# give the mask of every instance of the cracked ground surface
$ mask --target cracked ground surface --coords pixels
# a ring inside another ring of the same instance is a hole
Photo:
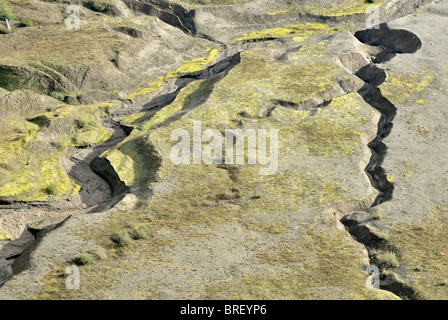
[[[443,299],[448,297],[448,268],[446,238],[448,228],[445,102],[448,89],[444,63],[447,10],[446,1],[382,1],[379,5],[382,22],[381,28],[365,31],[365,1],[334,1],[334,5],[317,7],[310,2],[229,1],[225,7],[206,1],[145,1],[106,1],[94,11],[87,3],[82,9],[81,29],[70,34],[60,22],[64,3],[31,1],[8,3],[19,19],[31,18],[37,26],[22,28],[14,25],[12,33],[0,35],[0,86],[0,105],[4,110],[0,188],[0,299]],[[171,133],[178,128],[191,133],[195,120],[205,129],[278,129],[278,169],[273,175],[259,175],[261,165],[203,164],[175,165],[170,161]],[[81,290],[66,290],[64,268],[77,262],[80,266]],[[380,290],[366,287],[366,266],[375,265],[380,268]],[[48,8],[46,20],[28,11],[29,6]],[[33,39],[31,51],[25,39]]]

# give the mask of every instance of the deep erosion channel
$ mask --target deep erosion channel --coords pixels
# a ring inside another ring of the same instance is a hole
[[[387,154],[387,147],[382,141],[392,133],[393,122],[398,109],[386,98],[382,94],[378,87],[386,80],[386,73],[376,65],[385,62],[402,53],[414,53],[420,49],[422,44],[419,38],[414,34],[405,30],[392,30],[385,24],[381,24],[379,29],[372,29],[356,32],[355,36],[360,41],[369,45],[382,47],[384,51],[375,58],[371,64],[360,69],[356,75],[366,83],[358,92],[365,101],[381,113],[376,137],[368,145],[372,154],[369,162],[365,170],[372,185],[379,193],[371,207],[372,208],[392,199],[394,188],[393,182],[388,181],[387,176],[382,164]],[[375,252],[382,251],[393,251],[386,241],[378,236],[368,225],[357,219],[357,212],[343,216],[340,220],[355,240],[363,244],[368,252],[371,265],[375,265]],[[392,272],[380,275],[380,288],[391,292],[404,299],[418,299],[418,293],[411,287],[399,279],[397,275]]]

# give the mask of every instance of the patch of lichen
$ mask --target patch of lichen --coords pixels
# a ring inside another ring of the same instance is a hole
[[[433,72],[429,74],[425,69],[421,73],[417,74],[400,74],[393,71],[388,71],[386,80],[380,87],[382,94],[393,103],[401,103],[406,101],[412,96],[416,96],[422,93],[427,86],[429,85],[436,75]]]
[[[365,14],[373,8],[381,7],[382,1],[371,0],[373,1],[365,0],[341,0],[339,1],[332,1],[327,3],[309,4],[303,4],[297,5],[290,1],[288,2],[287,6],[268,12],[268,14],[273,15],[300,13],[305,15],[308,14],[330,17],[347,16],[352,15]]]
[[[220,49],[214,49],[208,48],[210,49],[206,51],[209,53],[207,57],[203,57],[197,58],[190,60],[185,60],[179,68],[172,72],[167,75],[168,78],[173,78],[188,74],[193,75],[204,69],[204,67],[211,63],[217,55]]]
[[[22,143],[3,163],[0,191],[0,198],[12,198],[19,201],[38,201],[57,200],[63,197],[72,197],[79,191],[80,187],[74,181],[70,179],[60,165],[60,156],[71,147],[97,144],[108,139],[112,135],[101,126],[100,116],[104,115],[105,109],[110,105],[104,104],[84,106],[62,106],[53,111],[32,116],[25,122],[32,123],[35,137],[26,143]]]
[[[133,185],[136,180],[141,176],[142,172],[142,164],[140,160],[140,157],[136,151],[127,144],[124,144],[118,148],[113,150],[109,152],[104,156],[108,159],[120,178],[121,181],[125,182],[126,185],[129,186]]]
[[[424,219],[401,223],[393,223],[387,226],[391,230],[388,242],[398,250],[400,258],[400,265],[405,265],[408,277],[412,279],[411,286],[416,289],[418,294],[421,299],[438,300],[443,300],[448,298],[448,292],[446,288],[448,284],[448,254],[446,250],[448,246],[448,241],[446,236],[448,231],[448,206],[442,204],[429,212]],[[431,246],[422,246],[423,243],[429,244],[430,242]]]
[[[304,14],[311,14],[319,16],[336,17],[342,16],[357,15],[365,14],[369,12],[368,9],[376,8],[381,7],[382,1],[375,1],[373,4],[371,1],[361,0],[344,0],[340,1],[333,1],[327,4],[306,4],[299,7],[298,11]]]
[[[248,0],[175,0],[171,2],[182,4],[185,8],[190,9],[192,9],[203,6],[220,6],[233,5],[245,3]]]
[[[333,33],[341,30],[341,29],[328,26],[327,24],[319,23],[304,23],[306,24],[288,25],[281,27],[271,28],[263,30],[246,33],[241,37],[236,38],[234,41],[242,41],[255,40],[277,38],[289,37],[296,36],[309,36],[314,34],[325,33]]]
[[[165,77],[159,77],[157,80],[148,82],[146,87],[139,87],[137,88],[128,95],[126,99],[127,99],[131,100],[138,96],[140,96],[150,94],[156,91],[165,83],[164,78]]]
[[[181,91],[173,102],[169,105],[165,107],[158,112],[150,119],[142,124],[143,125],[137,127],[138,131],[146,132],[155,126],[160,126],[167,122],[171,119],[174,120],[180,113],[189,111],[192,107],[196,107],[198,105],[192,105],[192,102],[201,97],[210,93],[216,80],[202,80],[196,81],[189,85],[183,89]]]
[[[120,120],[120,124],[124,125],[128,125],[129,126],[134,124],[147,113],[144,112],[142,112],[138,113],[132,114]]]
[[[219,49],[213,49],[209,48],[205,51],[209,54],[205,57],[201,57],[190,60],[184,60],[181,66],[175,70],[168,73],[163,77],[159,77],[157,80],[148,82],[148,86],[143,88],[139,87],[128,95],[127,99],[131,100],[138,96],[145,95],[149,94],[158,90],[168,79],[177,78],[186,75],[194,75],[198,73],[203,70],[212,63],[219,52]]]
[[[11,235],[7,232],[3,230],[0,227],[0,240],[8,240],[12,239]]]
[[[57,200],[65,196],[74,196],[80,189],[73,180],[71,180],[60,166],[58,157],[47,154],[44,160],[41,155],[38,159],[29,161],[29,165],[19,169],[19,171],[10,174],[8,181],[0,187],[0,197],[5,198],[13,198],[18,201],[45,201],[49,199]]]

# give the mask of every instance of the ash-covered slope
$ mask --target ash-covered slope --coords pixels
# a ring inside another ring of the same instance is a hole
[[[444,2],[423,6],[427,1],[382,1],[376,4],[381,22],[413,14],[365,32],[366,20],[373,12],[368,1],[227,1],[130,1],[82,2],[80,30],[65,30],[65,3],[32,1],[32,6],[48,8],[51,18],[46,20],[20,3],[8,3],[17,17],[11,33],[0,35],[0,86],[0,105],[5,115],[1,141],[0,220],[0,281],[6,281],[0,289],[0,298],[191,299],[349,299],[446,298],[446,265],[444,254],[446,226],[443,179],[443,98],[445,89],[443,44],[430,38],[444,33],[433,29],[444,24]],[[177,129],[192,137],[199,122],[201,134],[209,128],[223,135],[226,129],[267,132],[272,148],[273,134],[278,131],[278,161],[239,165],[206,161],[210,154],[203,150],[204,163],[179,165],[172,162],[172,135]],[[66,290],[64,268],[78,263],[82,281],[80,290]],[[380,266],[380,290],[366,288],[367,265]],[[35,26],[20,29],[18,20],[32,19]],[[268,175],[259,174],[267,168],[272,170]],[[416,20],[421,27],[409,28]],[[432,245],[421,245],[419,237]]]

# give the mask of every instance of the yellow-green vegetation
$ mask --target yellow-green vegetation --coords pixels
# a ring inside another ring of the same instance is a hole
[[[283,9],[279,9],[268,12],[269,15],[278,15],[282,14],[297,13],[299,10],[299,8],[291,4],[287,7]]]
[[[144,116],[146,114],[143,112],[139,113],[132,114],[120,120],[120,123],[124,125],[130,125],[134,124],[137,120]]]
[[[339,153],[346,156],[353,154],[358,146],[358,142],[362,134],[347,127],[328,120],[317,120],[313,121],[305,122],[299,127],[306,140],[306,144],[310,153],[315,154],[324,153],[329,155],[335,153]],[[341,148],[335,148],[335,146],[339,146]]]
[[[380,7],[383,1],[373,0],[341,0],[339,1],[332,1],[331,3],[325,4],[320,3],[316,4],[305,4],[295,5],[290,1],[288,6],[284,8],[279,9],[268,12],[268,14],[273,15],[296,13],[309,14],[332,17],[353,15],[360,14],[364,14],[368,13],[368,9]]]
[[[4,20],[3,21],[7,20],[11,21],[15,19],[15,15],[13,13],[10,8],[5,1],[1,1],[0,4],[0,20]]]
[[[129,246],[132,242],[132,240],[127,230],[121,230],[115,233],[111,236],[111,240],[115,243],[117,247],[124,247]]]
[[[197,7],[204,6],[221,6],[232,5],[241,4],[247,1],[248,0],[175,0],[171,2],[182,4],[185,8],[189,9],[193,9]]]
[[[416,103],[421,104],[423,105],[427,103],[428,100],[426,99],[418,99],[417,98]]]
[[[447,284],[448,276],[448,252],[447,254],[448,242],[447,236],[448,228],[448,205],[440,205],[427,214],[425,219],[402,223],[394,223],[388,226],[392,231],[388,242],[399,250],[401,258],[400,263],[406,265],[407,272],[412,281],[412,287],[416,288],[419,295],[422,299],[438,300],[439,299],[443,300],[448,298]],[[430,246],[421,244],[431,244]]]
[[[135,240],[137,240],[148,239],[149,235],[148,234],[148,227],[143,225],[138,226],[134,227],[131,233],[131,237]]]
[[[59,16],[56,22],[50,23],[43,22],[43,26],[23,28],[1,36],[0,47],[0,86],[10,90],[27,89],[42,93],[63,96],[67,94],[74,96],[78,95],[79,83],[73,84],[79,80],[70,76],[90,66],[97,67],[112,60],[111,55],[121,52],[137,43],[139,39],[123,35],[119,28],[131,28],[138,29],[155,23],[155,17],[142,16],[129,19],[101,15],[87,16],[81,19],[80,29],[68,30],[63,22],[63,16],[60,11],[59,5],[43,2],[52,9],[51,13]],[[99,81],[93,78],[90,87],[103,86],[109,90],[115,85],[107,81]],[[34,10],[27,9],[25,4],[18,4],[17,10],[23,10],[24,21],[35,21],[27,16]],[[40,6],[41,1],[29,1],[36,12],[46,12]],[[115,72],[115,67],[111,65],[111,72]],[[84,83],[85,86],[90,84]]]
[[[235,125],[233,121],[239,117],[239,113],[243,110],[253,117],[257,116],[260,107],[264,100],[279,99],[298,103],[312,98],[313,95],[332,88],[341,71],[332,63],[307,64],[311,59],[320,58],[325,59],[325,46],[317,44],[304,46],[299,52],[291,54],[288,63],[270,63],[258,49],[242,53],[242,60],[251,62],[242,63],[236,67],[239,71],[228,75],[223,83],[219,79],[196,81],[184,88],[173,102],[158,112],[149,120],[137,126],[133,133],[114,150],[105,155],[111,162],[124,181],[131,184],[135,182],[134,159],[130,154],[130,149],[126,152],[120,151],[121,147],[136,137],[144,135],[161,125],[169,126],[170,122],[176,120],[176,126],[179,126],[179,115],[194,113],[197,119],[214,123],[217,128],[227,124],[231,129]],[[317,155],[332,156],[336,155],[349,156],[355,152],[362,135],[358,129],[356,112],[362,109],[364,105],[361,98],[355,93],[342,97],[336,98],[325,112],[319,112],[312,119],[306,111],[296,111],[278,106],[272,113],[281,122],[288,120],[292,117],[297,120],[296,126],[282,129],[285,135],[291,134],[297,135],[298,145],[305,146],[310,154]],[[209,102],[197,109],[196,100],[211,93]],[[371,118],[370,112],[362,117],[366,120],[361,127],[369,126],[367,118]],[[184,126],[191,129],[191,120]],[[220,89],[211,91],[219,83]],[[253,76],[262,73],[263,77]],[[267,88],[262,91],[254,88]],[[278,126],[276,122],[268,125]],[[139,113],[138,118],[144,117]],[[334,118],[342,120],[337,122]],[[170,158],[168,153],[165,158]],[[235,83],[241,83],[235,87]],[[241,96],[247,97],[241,100]]]
[[[5,231],[0,228],[0,240],[8,240],[12,238],[10,234],[9,233]]]
[[[13,33],[19,31],[15,26],[15,22],[19,22],[19,27],[29,26],[28,22],[32,22],[33,25],[44,25],[60,23],[65,17],[62,13],[59,6],[52,3],[35,0],[2,0],[0,3],[0,20],[3,20],[8,17],[9,21],[14,20],[12,26]],[[25,21],[25,25],[21,23]]]
[[[134,91],[128,95],[127,99],[132,100],[137,96],[149,94],[159,89],[168,79],[175,78],[185,75],[195,75],[206,67],[214,60],[218,53],[220,49],[215,49],[207,48],[208,56],[204,57],[197,58],[190,60],[185,60],[181,66],[177,69],[168,73],[165,77],[159,77],[157,80],[148,82],[148,86],[143,88],[138,88]]]
[[[404,174],[405,176],[409,178],[413,178],[417,176],[415,173],[415,169],[411,163],[408,162],[404,165],[406,166],[406,170]]]
[[[98,259],[96,255],[89,253],[84,253],[74,259],[73,258],[73,263],[80,266],[88,265],[92,264]]]
[[[348,156],[354,153],[363,134],[358,129],[356,122],[356,112],[362,111],[364,103],[357,93],[351,93],[344,96],[333,99],[327,109],[319,111],[312,119],[306,117],[307,113],[298,111],[296,116],[305,116],[302,122],[293,130],[298,130],[300,136],[303,141],[302,145],[306,146],[309,153],[314,155],[333,156],[337,155]],[[279,120],[286,120],[289,112],[283,108],[279,108],[273,112],[279,116]],[[348,122],[343,118],[347,115],[353,120]],[[363,126],[367,127],[369,121],[363,121]],[[343,121],[334,121],[337,119],[344,119]],[[368,114],[370,120],[372,115]]]
[[[5,89],[0,87],[0,97],[7,95],[9,92],[9,91]]]
[[[292,39],[292,41],[297,42],[302,42],[308,39],[308,36],[294,36]]]
[[[252,95],[252,100],[246,99],[243,100],[242,110],[246,110],[250,115],[256,115],[261,102],[270,98],[298,103],[311,99],[314,95],[326,90],[332,88],[340,70],[331,62],[323,59],[317,63],[313,58],[317,55],[323,54],[324,50],[314,45],[303,46],[301,50],[290,54],[288,63],[272,63],[266,59],[262,51],[255,50],[243,53],[242,57],[253,62],[250,64],[244,64],[240,67],[244,69],[240,75],[241,79],[234,79],[239,83],[245,84],[239,90],[235,90],[234,96],[245,90]],[[269,88],[268,82],[272,88],[263,92],[251,90],[252,87],[260,86]],[[265,74],[265,76],[258,78],[253,78],[252,73]],[[277,97],[276,92],[281,92]],[[315,49],[320,49],[320,51],[315,51]]]
[[[50,199],[56,200],[66,196],[73,196],[78,192],[80,187],[68,177],[66,173],[59,164],[60,157],[66,150],[74,146],[82,146],[100,143],[108,139],[112,134],[101,126],[100,118],[112,104],[98,104],[85,106],[71,106],[63,105],[49,112],[32,115],[32,111],[25,120],[25,114],[18,117],[12,116],[18,122],[15,126],[28,131],[16,133],[17,144],[10,143],[8,135],[3,138],[0,145],[3,148],[10,148],[7,156],[3,157],[0,169],[2,173],[0,180],[0,197],[24,201],[44,201]]]
[[[327,4],[306,4],[299,7],[298,11],[305,14],[306,13],[315,15],[332,17],[364,14],[368,13],[368,8],[373,8],[380,7],[383,1],[377,0],[370,1],[364,0],[342,0],[340,1],[333,1]]]
[[[193,102],[198,98],[211,92],[213,85],[215,81],[205,80],[199,80],[201,81],[196,81],[185,88],[180,93],[172,103],[155,114],[150,120],[145,122],[141,126],[137,127],[139,131],[145,132],[157,125],[161,124],[183,111],[189,111],[190,108],[194,106]]]
[[[168,225],[172,226],[170,221],[157,221],[149,222],[142,219],[144,212],[140,211],[133,212],[118,212],[111,215],[111,219],[99,228],[97,227],[89,227],[84,230],[84,236],[88,239],[93,239],[97,241],[106,248],[107,255],[107,259],[99,259],[98,255],[94,252],[83,253],[76,258],[76,262],[81,258],[89,263],[81,263],[83,277],[82,290],[67,290],[65,282],[67,278],[65,271],[66,267],[73,262],[56,264],[56,266],[44,278],[40,293],[33,298],[38,300],[47,299],[71,299],[79,297],[85,292],[97,293],[106,288],[112,288],[111,285],[117,278],[113,274],[124,270],[131,271],[136,268],[132,261],[131,262],[123,261],[117,265],[114,264],[119,258],[118,254],[126,249],[126,254],[130,254],[140,247],[144,249],[139,256],[149,261],[156,258],[156,254],[172,243],[158,236],[157,233]],[[134,241],[139,241],[137,246],[133,245]]]
[[[110,162],[119,176],[121,181],[122,181],[128,186],[134,184],[135,180],[141,176],[142,172],[142,166],[139,154],[131,147],[127,143],[118,148],[108,152],[104,155]]]
[[[340,31],[343,29],[336,27],[331,27],[326,24],[320,23],[304,23],[306,24],[291,25],[287,25],[282,27],[272,28],[267,29],[259,31],[253,31],[245,34],[241,37],[235,39],[234,41],[242,41],[262,39],[271,38],[280,38],[294,36],[308,36],[313,34],[324,33],[331,33]]]
[[[193,74],[193,75],[202,70],[206,66],[214,60],[219,51],[218,49],[213,49],[209,48],[208,52],[209,52],[208,56],[184,61],[182,65],[177,69],[175,71],[168,74],[168,78],[172,78],[181,76],[187,74]]]
[[[127,96],[127,99],[131,100],[138,96],[145,95],[149,94],[158,90],[164,83],[164,78],[159,76],[158,80],[154,81],[149,81],[147,87],[139,87],[132,92]]]
[[[436,75],[432,71],[432,74],[426,74],[428,73],[425,69],[419,74],[411,74],[405,75],[399,74],[394,71],[388,71],[386,80],[380,87],[382,94],[387,98],[393,103],[401,103],[406,101],[412,96],[423,92],[425,88],[429,85]],[[419,103],[425,103],[424,99],[420,99],[416,101]]]
[[[85,5],[86,7],[93,11],[99,12],[102,13],[106,12],[108,9],[108,5],[109,5],[114,2],[110,0],[107,1],[103,0],[90,0],[85,3]]]
[[[128,186],[136,186],[146,188],[154,179],[155,174],[159,165],[159,159],[152,145],[147,140],[145,136],[140,134],[134,134],[120,143],[113,149],[105,152],[100,156],[108,159],[122,181]]]
[[[387,252],[381,252],[376,254],[374,258],[374,263],[379,267],[384,269],[395,268],[399,267],[400,264],[396,254],[395,253],[390,251],[385,251]]]

